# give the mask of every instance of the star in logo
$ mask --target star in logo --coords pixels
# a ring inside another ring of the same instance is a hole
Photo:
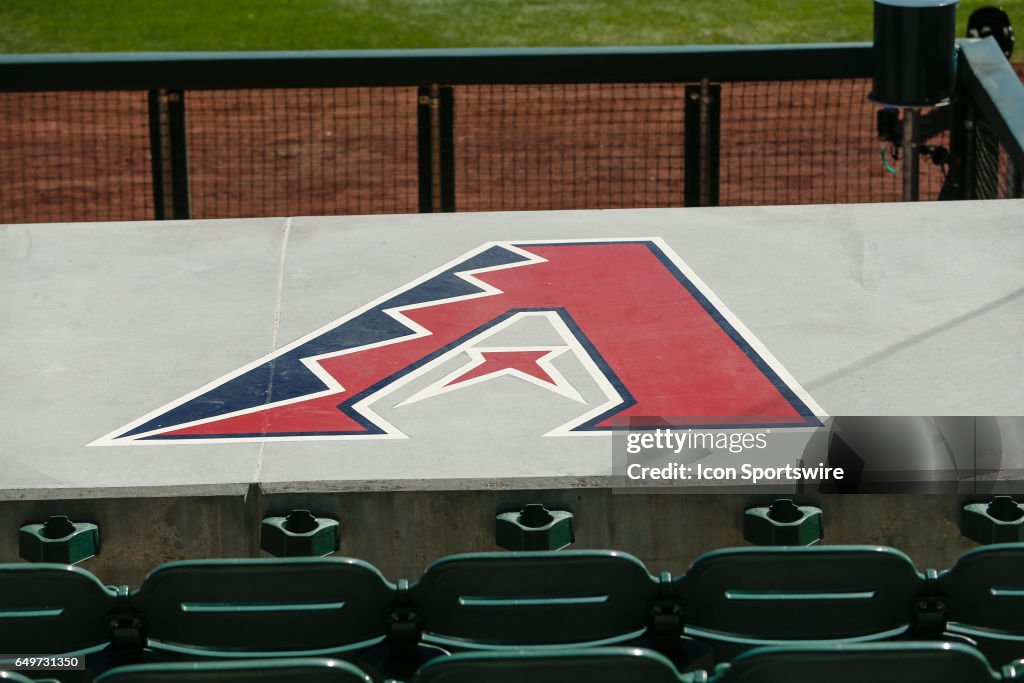
[[[564,377],[552,363],[554,359],[570,350],[567,346],[547,347],[476,347],[465,350],[470,360],[459,368],[399,404],[403,406],[501,377],[515,377],[581,403],[586,402],[580,394]]]

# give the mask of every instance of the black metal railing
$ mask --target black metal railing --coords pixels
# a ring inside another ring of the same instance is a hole
[[[900,182],[882,165],[875,130],[875,107],[867,99],[873,65],[869,43],[788,46],[583,48],[242,53],[173,53],[0,56],[0,222],[110,220],[441,211],[897,201]],[[960,196],[1019,195],[1019,181],[1003,182],[1007,159],[1019,170],[1020,124],[1005,113],[1007,102],[985,97],[1010,67],[990,64],[983,41],[966,41],[960,61],[960,91],[968,95],[956,123],[975,122],[971,136],[953,133],[952,180]],[[925,166],[921,195],[937,197],[945,179],[937,167]],[[1000,179],[994,192],[987,175],[993,168]],[[991,138],[1001,161],[993,162]]]
[[[1022,171],[1024,167],[1024,87],[993,39],[980,40],[966,40],[961,43],[958,74],[958,98],[954,105],[953,150],[955,157],[961,159],[960,182],[956,197],[970,199],[1024,198]]]

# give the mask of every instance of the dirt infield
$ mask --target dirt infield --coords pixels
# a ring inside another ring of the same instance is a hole
[[[345,89],[201,91],[186,93],[192,204],[195,218],[416,212],[418,208],[416,88],[349,88]],[[685,84],[583,85],[460,86],[455,88],[456,209],[461,211],[679,206],[683,205]],[[900,180],[883,168],[875,132],[875,106],[865,99],[871,83],[865,80],[723,83],[721,92],[720,203],[731,205],[898,201]],[[153,217],[146,93],[142,92],[0,94],[0,222],[133,220]],[[922,196],[935,197],[942,180],[939,168],[923,163]]]

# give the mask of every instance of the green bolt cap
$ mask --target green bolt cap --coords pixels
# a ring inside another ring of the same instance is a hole
[[[960,522],[962,535],[981,544],[1019,542],[1024,541],[1024,504],[1018,503],[1010,496],[995,496],[991,501],[967,504],[962,507]]]
[[[744,513],[743,531],[744,539],[757,545],[768,546],[809,546],[821,540],[823,536],[822,525],[822,509],[811,506],[798,506],[788,499],[778,499],[769,506],[748,508]]]
[[[340,525],[337,520],[324,517],[315,517],[309,510],[297,509],[282,517],[268,517],[263,519],[261,527],[261,548],[272,555],[279,557],[322,557],[338,551],[340,536]]]
[[[26,524],[19,529],[19,556],[30,562],[43,562],[67,564],[76,564],[95,556],[99,553],[99,530],[97,524],[81,522],[71,522],[66,515],[51,516],[45,523]]]
[[[508,550],[521,551],[559,550],[566,547],[574,542],[573,515],[570,511],[548,510],[541,504],[529,504],[519,511],[497,514],[495,532],[497,545]]]

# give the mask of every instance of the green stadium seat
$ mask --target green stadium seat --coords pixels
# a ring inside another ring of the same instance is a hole
[[[658,595],[658,583],[637,558],[616,551],[577,551],[458,554],[438,560],[429,567],[409,593],[419,612],[419,621],[425,642],[433,642],[448,648],[516,648],[541,645],[591,645],[621,643],[643,635],[651,619],[652,600]]]
[[[371,683],[370,677],[350,663],[332,659],[258,659],[232,662],[184,662],[122,666],[104,673],[97,679],[98,683],[221,683]]]
[[[821,546],[813,547],[737,548],[714,551],[697,558],[686,574],[676,580],[676,594],[684,606],[685,634],[713,644],[722,662],[753,646],[807,641],[844,642],[890,639],[907,634],[913,622],[914,598],[924,587],[924,580],[906,555],[890,548],[867,546]]]
[[[994,663],[1001,664],[1024,657],[1024,543],[985,545],[962,555],[953,567],[939,575],[939,593],[947,599],[946,621],[948,633],[966,636],[978,643],[979,648]]]
[[[992,683],[1018,679],[993,671],[983,656],[973,648],[959,643],[929,642],[903,642],[830,645],[812,645],[757,648],[741,655],[728,664],[721,665],[710,679],[711,683]]]
[[[35,681],[20,673],[8,671],[0,671],[0,681],[8,681],[12,683],[47,683],[44,681]]]
[[[132,606],[141,613],[148,647],[186,657],[237,658],[265,656],[326,656],[366,648],[383,641],[388,634],[389,612],[396,590],[371,564],[348,558],[202,560],[168,563],[152,571],[132,597]]]
[[[103,585],[95,576],[83,569],[69,565],[41,563],[33,564],[0,564],[0,647],[5,653],[85,656],[105,649],[110,644],[110,620],[116,604],[118,590]]]
[[[638,648],[612,647],[551,651],[522,651],[461,653],[434,660],[424,665],[416,674],[413,683],[564,683],[571,681],[590,683],[679,683],[691,680],[680,676],[670,661],[656,652]]]
[[[45,678],[47,679],[33,679],[19,672],[5,671],[0,671],[0,681],[7,681],[11,683],[61,683],[63,682],[56,679]]]

